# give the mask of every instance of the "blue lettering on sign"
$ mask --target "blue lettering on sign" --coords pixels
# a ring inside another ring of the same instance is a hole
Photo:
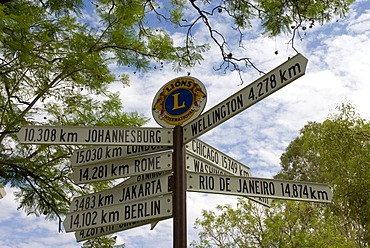
[[[166,112],[172,115],[179,115],[183,114],[192,107],[193,101],[193,94],[187,89],[182,89],[180,88],[170,93],[165,102],[165,108]]]

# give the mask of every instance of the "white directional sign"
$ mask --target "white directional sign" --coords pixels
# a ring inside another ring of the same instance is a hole
[[[109,206],[107,207],[76,212],[72,212],[67,214],[63,224],[66,232],[76,231],[113,225],[145,220],[160,218],[171,217],[172,215],[172,194],[167,194],[160,197],[148,198],[148,199],[122,204]]]
[[[159,177],[138,182],[126,185],[119,185],[111,189],[106,190],[73,198],[70,208],[70,212],[81,211],[98,208],[134,201],[165,194],[170,192],[169,185],[169,181],[172,175],[166,174]]]
[[[171,218],[171,216],[167,216],[169,217],[151,219],[145,220],[126,223],[122,224],[110,225],[101,227],[86,229],[80,231],[76,231],[75,233],[76,241],[79,242],[90,239],[114,233],[131,229],[137,227],[156,222]]]
[[[184,142],[186,143],[210,130],[244,110],[290,83],[305,74],[305,72],[308,60],[300,54],[298,54],[292,58],[250,84],[214,107],[184,126]]]
[[[250,176],[250,168],[244,165],[213,147],[197,139],[195,139],[185,145],[187,151],[192,153],[196,155],[206,161],[210,164],[217,168],[227,172],[233,175],[244,176]],[[193,163],[192,166],[200,169],[201,170],[207,170],[206,163],[203,167],[203,163],[197,159],[189,159],[189,163]],[[213,169],[212,167],[208,169]],[[219,172],[215,174],[220,174]],[[194,156],[191,157],[194,158]]]
[[[216,167],[208,162],[203,161],[199,159],[195,156],[190,153],[186,153],[186,159],[185,161],[186,165],[186,169],[187,171],[200,173],[207,174],[217,174],[226,175],[231,173],[228,173],[228,172]]]
[[[197,155],[193,156],[191,152],[187,152],[186,157],[186,167],[187,171],[208,174],[233,175],[238,176],[251,177],[250,172],[248,167],[241,164],[237,161],[218,151],[212,147],[196,139],[186,145],[187,151],[191,150]],[[270,207],[271,205],[271,200],[266,198],[260,197],[248,197],[252,200],[265,206]],[[226,166],[220,166],[219,160],[226,162]]]
[[[77,184],[88,183],[106,180],[121,178],[143,174],[155,172],[167,171],[172,169],[172,152],[165,152],[163,153],[159,153],[136,157],[131,157],[121,160],[112,161],[107,163],[75,167],[74,171],[71,175],[71,179]]]
[[[241,177],[221,175],[209,175],[187,172],[187,187],[188,191],[210,193],[244,196],[263,197],[268,198],[317,202],[330,203],[332,199],[333,194],[329,186],[322,184],[291,181],[256,178]]]
[[[146,128],[142,127],[138,128],[108,127],[92,127],[70,126],[24,126],[17,134],[20,143],[33,144],[42,144],[85,145],[163,145],[165,146],[172,145],[173,141],[172,129],[156,128]]]
[[[94,146],[87,148],[74,150],[70,159],[72,166],[76,166],[92,164],[100,163],[115,160],[126,157],[131,156],[135,156],[154,152],[163,151],[171,149],[171,146]]]

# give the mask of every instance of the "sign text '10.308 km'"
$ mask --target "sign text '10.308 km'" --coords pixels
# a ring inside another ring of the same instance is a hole
[[[190,122],[184,126],[184,142],[186,143],[210,130],[244,110],[290,83],[305,74],[305,72],[308,60],[300,54],[298,54],[292,58],[250,84],[225,100]]]
[[[297,200],[301,201],[320,202],[327,203],[331,202],[333,194],[329,186],[323,184],[291,181],[257,178],[249,178],[221,175],[206,175],[204,174],[187,172],[187,185],[188,191],[210,193],[244,196],[264,197],[269,198],[276,199]]]
[[[172,145],[172,129],[154,128],[134,128],[112,127],[92,127],[70,126],[24,126],[17,134],[20,143],[31,144],[62,144],[79,145],[77,144],[86,145]]]

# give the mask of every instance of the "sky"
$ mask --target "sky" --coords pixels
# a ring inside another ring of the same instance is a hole
[[[295,48],[309,60],[305,75],[198,138],[249,167],[254,177],[270,178],[280,170],[280,157],[291,141],[297,136],[304,125],[311,121],[322,122],[331,114],[336,113],[336,107],[345,102],[351,102],[363,118],[370,119],[369,97],[370,87],[368,74],[370,70],[370,3],[366,1],[358,1],[352,7],[346,18],[331,22],[322,26],[317,25],[308,30],[303,40],[295,40]],[[130,74],[131,82],[130,87],[124,87],[119,83],[113,84],[110,90],[119,92],[124,106],[124,111],[136,111],[152,119],[144,126],[151,127],[159,127],[152,117],[151,108],[154,96],[163,85],[174,78],[186,75],[188,71],[205,85],[207,93],[206,111],[260,77],[258,73],[251,68],[243,71],[243,85],[237,73],[233,72],[214,71],[220,65],[220,53],[211,42],[212,48],[204,56],[205,60],[201,64],[187,71],[174,72],[168,64],[162,70],[156,69],[144,74],[140,73]],[[11,247],[41,248],[46,247],[80,247],[81,243],[76,243],[73,233],[58,232],[58,223],[45,220],[41,217],[27,216],[23,211],[17,211],[17,204],[13,195],[14,189],[5,187],[7,194],[0,202],[0,248]],[[285,62],[288,56],[294,56],[295,52],[288,43],[290,37],[280,36],[273,39],[258,35],[252,31],[248,35],[249,40],[245,44],[245,50],[238,50],[234,52],[251,57],[256,66],[262,71],[267,72]],[[127,248],[139,248],[172,247],[172,219],[161,221],[152,231],[148,225],[117,233],[117,244],[125,243]],[[218,204],[235,204],[238,198],[234,196],[217,195],[187,192],[187,237],[188,243],[198,238],[194,223],[195,219],[200,217],[202,210],[214,210]],[[199,26],[197,39],[201,42],[208,42],[205,28]],[[227,33],[229,26],[221,20],[216,26]],[[174,32],[172,36],[175,42],[181,40],[184,34]],[[127,69],[112,66],[112,70],[119,72]]]

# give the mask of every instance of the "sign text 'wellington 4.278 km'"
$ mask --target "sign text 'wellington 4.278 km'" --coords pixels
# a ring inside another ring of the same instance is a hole
[[[197,118],[191,121],[184,126],[184,142],[186,143],[216,127],[220,124],[268,96],[305,74],[305,72],[308,61],[305,57],[300,54],[295,55],[295,56],[258,79],[217,105],[206,112]]]

